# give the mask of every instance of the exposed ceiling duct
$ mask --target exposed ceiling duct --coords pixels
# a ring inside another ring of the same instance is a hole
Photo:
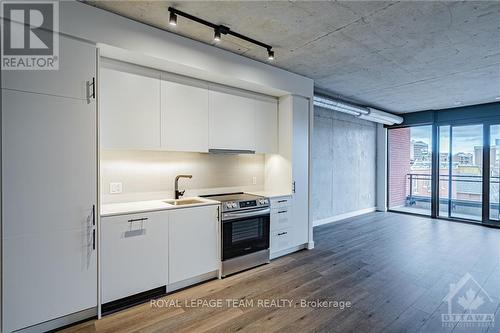
[[[383,124],[388,125],[400,124],[403,122],[403,118],[399,116],[386,112],[372,108],[368,107],[360,106],[352,104],[322,96],[315,95],[313,101],[315,106],[317,106],[336,111],[352,115],[361,119]]]

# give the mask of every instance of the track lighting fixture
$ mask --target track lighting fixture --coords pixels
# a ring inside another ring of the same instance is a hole
[[[170,12],[169,23],[170,25],[175,26],[177,25],[177,16],[174,12]]]
[[[274,60],[274,51],[272,51],[272,46],[266,44],[246,36],[233,31],[228,27],[221,25],[217,25],[192,15],[176,9],[172,7],[169,7],[170,17],[169,21],[170,25],[177,25],[177,16],[181,16],[188,19],[214,29],[214,41],[219,42],[223,35],[231,35],[235,37],[246,41],[266,49],[268,53],[268,60]]]
[[[214,29],[214,40],[215,42],[219,42],[221,39],[221,31],[218,29]]]
[[[268,49],[268,60],[274,60],[274,51],[273,51],[270,49]]]

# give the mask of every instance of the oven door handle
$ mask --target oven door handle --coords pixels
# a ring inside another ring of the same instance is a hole
[[[265,208],[267,209],[262,209],[249,211],[241,212],[235,213],[237,212],[228,212],[223,214],[223,222],[238,219],[240,218],[251,217],[261,216],[270,214],[270,208]]]

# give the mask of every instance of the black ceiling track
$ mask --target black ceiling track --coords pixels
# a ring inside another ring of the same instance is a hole
[[[168,8],[171,16],[171,23],[173,21],[177,22],[176,15],[183,17],[214,29],[215,37],[220,36],[220,34],[227,35],[231,35],[238,38],[259,46],[265,48],[268,52],[269,59],[274,59],[274,53],[272,50],[272,46],[259,41],[236,32],[231,30],[229,27],[222,25],[218,25],[210,22],[203,19],[190,14],[171,7]],[[172,20],[173,16],[174,20]]]

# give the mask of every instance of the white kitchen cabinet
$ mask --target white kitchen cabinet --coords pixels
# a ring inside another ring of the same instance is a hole
[[[75,87],[96,75],[96,49],[88,44],[73,41],[62,44],[61,54],[68,54],[63,66],[73,66],[74,71],[68,71],[69,67],[46,75],[46,82],[34,71],[29,71],[32,77],[14,70],[5,79],[10,82],[25,83],[26,87],[16,86],[33,92],[2,89],[2,230],[2,304],[3,332],[9,332],[44,323],[44,331],[57,327],[54,321],[64,317],[63,322],[68,325],[77,314],[85,313],[91,316],[97,314],[97,277],[96,220],[93,211],[97,196],[97,160],[96,103],[94,99],[70,98],[61,96],[74,95]],[[73,58],[69,56],[73,51],[68,45],[81,52]],[[73,86],[67,90],[59,84],[64,83]],[[32,331],[43,330],[35,326]]]
[[[219,230],[219,206],[204,206],[200,207],[196,207],[172,210],[170,211],[169,226],[169,284],[175,283],[192,278],[218,270],[220,261]]]
[[[101,274],[102,302],[105,303],[136,294],[167,285],[168,267],[168,229],[169,211],[106,217],[101,218]]]
[[[270,247],[271,257],[279,256],[281,251],[285,251],[293,246],[293,236],[294,230],[291,215],[291,204],[292,200],[291,196],[286,196],[282,197],[277,197],[270,200],[271,213],[270,216],[270,227],[271,231],[270,240]]]
[[[297,96],[292,96],[293,114],[292,155],[292,190],[294,194],[291,208],[291,212],[293,228],[293,245],[299,245],[308,243],[309,227],[309,185],[308,187],[309,170],[309,100],[305,98]]]
[[[278,254],[278,256],[281,251],[285,251],[293,246],[293,237],[292,233],[289,228],[284,228],[286,229],[282,229],[271,231],[270,242],[270,246],[271,258]]]
[[[156,150],[161,148],[161,87],[160,72],[154,70],[109,60],[103,59],[100,74],[100,126],[101,148],[106,149],[145,150]]]
[[[162,150],[172,151],[208,152],[208,85],[195,82],[179,82],[167,81],[168,77],[162,79],[162,103],[161,124]]]
[[[59,65],[59,70],[2,70],[1,78],[2,82],[1,87],[7,89],[46,94],[63,97],[67,97],[86,100],[90,97],[92,90],[91,84],[95,74],[96,52],[94,46],[60,34],[59,39],[60,46]],[[39,29],[36,34],[46,34],[50,32]],[[92,64],[88,61],[92,58]]]
[[[249,97],[239,95],[235,92],[225,92],[211,89],[209,92],[209,149],[244,150],[255,151],[256,147],[255,142],[255,100]]]
[[[277,100],[273,99],[255,99],[255,151],[258,153],[278,153],[278,109]]]
[[[291,197],[280,197],[271,199],[271,212],[270,221],[271,231],[287,228],[290,228],[292,220],[291,217],[291,208],[290,210]]]

